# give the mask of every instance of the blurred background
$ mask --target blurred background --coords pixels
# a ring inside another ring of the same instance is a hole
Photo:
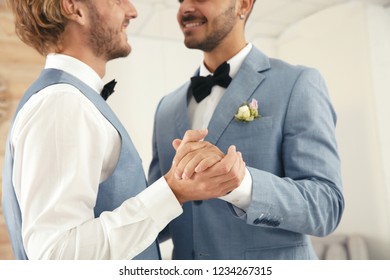
[[[279,58],[293,64],[301,64],[319,69],[327,82],[332,101],[338,115],[337,136],[341,159],[346,207],[341,224],[332,236],[359,236],[366,246],[368,259],[390,259],[390,124],[390,5],[390,0],[257,0],[252,14],[247,24],[247,39],[269,56]],[[202,55],[200,51],[186,49],[183,43],[183,37],[176,21],[176,15],[179,3],[173,0],[131,0],[138,11],[138,18],[132,21],[128,29],[129,40],[134,52],[127,58],[109,62],[105,80],[117,79],[116,93],[108,101],[128,130],[142,158],[146,174],[151,158],[151,142],[154,111],[160,98],[188,80],[202,61]],[[14,33],[13,17],[6,7],[4,0],[0,0],[0,168],[2,168],[5,142],[13,112],[21,96],[43,67],[44,59],[37,52],[21,43]],[[0,209],[0,260],[13,258]],[[169,241],[162,245],[163,257],[169,258],[171,247]]]

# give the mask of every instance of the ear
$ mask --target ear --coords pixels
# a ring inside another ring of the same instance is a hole
[[[239,16],[245,16],[245,18],[247,18],[251,12],[252,8],[253,8],[254,0],[239,0],[239,8],[238,10]]]
[[[61,7],[64,13],[64,14],[68,19],[69,20],[77,22],[80,24],[84,25],[86,21],[86,13],[87,9],[86,5],[81,2],[83,1],[71,0],[60,0],[61,2]]]

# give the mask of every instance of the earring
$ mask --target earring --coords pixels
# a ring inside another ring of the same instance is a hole
[[[241,14],[240,17],[241,20],[244,20],[245,19],[245,15],[243,14]]]

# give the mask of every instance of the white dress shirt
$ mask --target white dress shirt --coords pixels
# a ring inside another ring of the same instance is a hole
[[[135,197],[129,199],[112,212],[103,212],[99,218],[94,217],[94,207],[96,202],[99,184],[111,175],[118,161],[121,143],[119,134],[92,103],[74,86],[66,84],[57,84],[48,87],[32,96],[18,114],[13,126],[11,140],[14,159],[13,182],[21,210],[23,224],[22,235],[28,259],[130,259],[137,255],[154,242],[159,232],[173,219],[182,213],[182,208],[163,177]],[[45,68],[59,69],[77,77],[92,88],[99,94],[104,85],[101,79],[89,66],[74,58],[58,54],[49,54],[47,59]]]
[[[217,85],[212,88],[211,93],[198,104],[193,96],[190,98],[188,108],[188,115],[190,123],[192,129],[200,129],[208,127],[209,123],[216,108],[226,89]],[[245,211],[249,206],[251,200],[252,190],[252,179],[249,171],[246,168],[246,173],[241,185],[229,194],[220,198]],[[230,77],[234,78],[246,57],[252,48],[252,44],[248,43],[241,51],[228,61],[230,67],[230,71],[229,73]],[[207,76],[212,74],[202,62],[200,68],[199,76]]]

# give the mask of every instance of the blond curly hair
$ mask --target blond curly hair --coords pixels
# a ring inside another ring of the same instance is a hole
[[[61,0],[7,0],[7,4],[11,9],[15,18],[15,29],[16,33],[23,42],[37,50],[40,54],[45,55],[49,53],[54,48],[56,52],[59,47],[62,33],[63,33],[68,20],[66,14],[63,9]],[[84,0],[76,0],[79,1],[86,1]]]

